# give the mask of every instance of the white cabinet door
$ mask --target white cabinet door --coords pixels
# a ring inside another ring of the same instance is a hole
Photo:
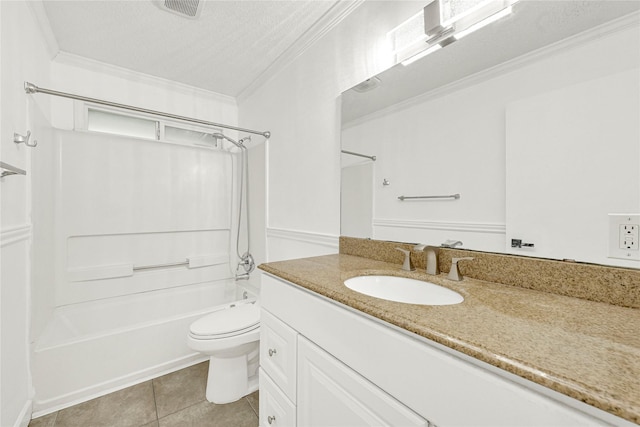
[[[259,411],[259,425],[262,427],[295,427],[296,423],[296,408],[265,372],[263,369],[260,369],[260,388]]]
[[[297,419],[298,425],[308,427],[316,426],[321,427],[338,426],[353,427],[364,426],[428,426],[428,422],[326,352],[300,335],[298,341],[298,412]]]
[[[265,310],[263,309],[261,313],[260,360],[260,365],[276,384],[294,404],[296,401],[296,342],[297,332],[293,329]]]

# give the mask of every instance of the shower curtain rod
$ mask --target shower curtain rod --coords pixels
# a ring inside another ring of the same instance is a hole
[[[345,150],[341,150],[342,153],[360,157],[367,158],[371,159],[372,161],[376,161],[376,156],[372,156],[364,154],[353,152]]]
[[[269,131],[264,132],[243,128],[192,118],[138,107],[91,98],[78,95],[41,88],[29,82],[24,82],[24,89],[27,94],[43,93],[45,94],[73,99],[97,104],[125,109],[143,113],[150,114],[173,119],[191,122],[214,127],[218,127],[253,134],[260,135],[268,139],[271,135]]]

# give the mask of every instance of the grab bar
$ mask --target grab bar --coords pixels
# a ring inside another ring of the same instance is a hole
[[[0,169],[2,169],[2,171],[0,175],[0,178],[4,178],[5,176],[16,175],[26,175],[26,171],[24,170],[3,162],[0,162]]]
[[[162,268],[174,267],[183,266],[187,266],[191,263],[187,260],[182,262],[170,263],[151,265],[137,266],[133,266],[132,269],[133,271],[137,271],[153,269]]]
[[[397,198],[402,201],[409,199],[450,199],[448,198],[456,199],[460,199],[460,195],[461,194],[457,193],[452,195],[429,196],[404,196],[402,195]]]
[[[341,150],[342,153],[356,156],[361,157],[368,158],[372,160],[372,161],[376,161],[376,156],[371,156],[359,153],[349,151],[345,150]]]
[[[68,270],[69,280],[73,282],[108,279],[127,277],[133,276],[135,272],[149,270],[174,267],[186,267],[190,269],[226,264],[229,262],[229,256],[225,254],[210,254],[198,256],[190,257],[183,261],[149,265],[117,264],[86,267],[74,268]]]

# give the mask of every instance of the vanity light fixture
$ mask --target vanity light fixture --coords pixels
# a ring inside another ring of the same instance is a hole
[[[469,3],[472,7],[450,17],[452,4],[465,0],[435,0],[425,6],[422,13],[414,16],[390,32],[393,42],[403,39],[406,44],[401,48],[394,44],[397,61],[406,66],[460,39],[513,13],[513,5],[520,0],[474,0]],[[420,16],[423,20],[423,34],[419,36],[415,35],[417,22]],[[406,41],[412,36],[414,41],[410,43]],[[443,14],[445,7],[448,12]]]
[[[458,40],[476,31],[513,13],[513,6],[508,6],[508,7],[488,17],[481,21],[476,23],[461,31],[456,32],[454,35],[455,39]]]
[[[420,50],[424,46],[424,42],[428,39],[428,35],[424,32],[424,10],[420,10],[419,12],[408,19],[387,33],[387,38],[393,54],[396,56],[396,60],[400,61],[406,59],[414,54],[416,50]]]
[[[407,66],[416,61],[442,48],[441,44],[437,44],[435,45],[430,47],[416,54],[401,62],[402,66]]]

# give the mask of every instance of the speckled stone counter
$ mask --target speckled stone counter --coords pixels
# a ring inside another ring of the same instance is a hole
[[[262,264],[261,269],[307,289],[431,340],[635,423],[640,423],[640,310],[465,277],[462,282],[449,281],[444,273],[439,276],[429,276],[421,270],[411,272],[401,271],[399,264],[344,254],[332,255]],[[466,299],[461,304],[446,306],[427,306],[399,303],[373,298],[348,289],[342,282],[351,277],[374,274],[394,275],[429,281],[457,291]]]

